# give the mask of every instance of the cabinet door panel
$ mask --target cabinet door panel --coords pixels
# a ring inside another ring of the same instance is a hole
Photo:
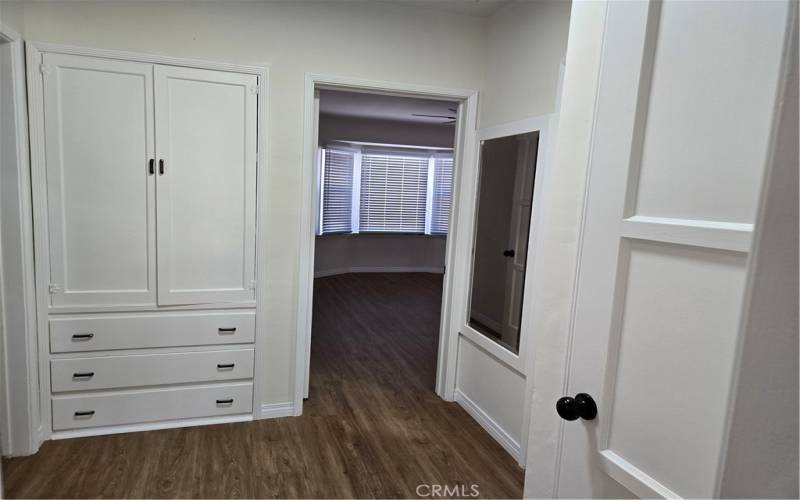
[[[154,177],[148,174],[148,160],[154,156],[154,141],[152,65],[72,55],[45,54],[43,58],[48,220],[51,283],[55,286],[51,298],[51,306],[139,305],[155,303],[155,220]]]
[[[158,157],[163,163],[163,174],[159,168],[157,183],[158,218],[158,301],[161,305],[218,302],[248,302],[254,300],[256,181],[256,95],[257,77],[250,75],[165,66],[155,66],[156,126]]]

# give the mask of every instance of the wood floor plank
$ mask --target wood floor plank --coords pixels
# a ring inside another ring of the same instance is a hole
[[[523,470],[459,405],[440,400],[434,392],[442,277],[434,274],[397,274],[351,274],[315,279],[310,392],[303,416],[267,420],[45,442],[37,455],[2,460],[7,498],[415,498],[419,484],[463,485],[467,492],[474,483],[483,498],[520,498],[522,493]]]

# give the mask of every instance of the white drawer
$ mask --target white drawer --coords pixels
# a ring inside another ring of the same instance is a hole
[[[119,315],[94,315],[62,317],[50,317],[49,324],[51,353],[144,348],[155,347],[170,347],[244,343],[253,343],[255,334],[255,311],[244,311],[243,312],[181,313],[146,313]]]
[[[111,393],[101,395],[55,396],[52,401],[53,423],[53,431],[61,430],[152,422],[167,420],[252,413],[252,382],[221,384],[210,386],[196,386]]]
[[[254,352],[252,348],[232,350],[115,356],[57,359],[51,361],[51,392],[63,392],[150,386],[183,383],[225,381],[253,378]]]

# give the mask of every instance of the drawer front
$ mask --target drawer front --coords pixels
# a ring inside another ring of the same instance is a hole
[[[51,361],[51,388],[53,392],[63,392],[150,386],[182,383],[226,381],[253,378],[254,349],[238,349],[217,351],[96,357],[88,358],[56,359]]]
[[[154,314],[147,313],[124,315],[101,315],[70,317],[51,317],[49,321],[51,353],[161,347],[173,347],[244,343],[253,343],[255,334],[255,311],[250,311],[238,312]]]
[[[54,431],[94,427],[143,423],[190,418],[252,413],[252,383],[248,382],[195,387],[187,387],[127,392],[98,395],[66,396],[55,396],[52,401],[53,427]]]

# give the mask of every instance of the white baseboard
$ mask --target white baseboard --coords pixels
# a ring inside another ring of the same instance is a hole
[[[314,277],[317,278],[350,273],[426,273],[443,274],[445,269],[441,266],[427,267],[399,266],[391,267],[369,266],[358,266],[356,267],[348,267],[325,270],[315,271]]]
[[[246,414],[212,417],[181,419],[147,423],[123,425],[97,427],[64,431],[56,431],[52,433],[51,439],[55,440],[82,437],[148,431],[186,427],[209,425],[227,423],[252,421],[253,417],[251,413]]]
[[[493,437],[518,463],[522,463],[520,459],[521,454],[520,444],[515,440],[496,422],[482,409],[472,400],[456,387],[454,400]]]
[[[292,402],[285,402],[283,403],[278,403],[264,404],[261,406],[260,419],[277,418],[290,416],[294,416],[294,406]]]

